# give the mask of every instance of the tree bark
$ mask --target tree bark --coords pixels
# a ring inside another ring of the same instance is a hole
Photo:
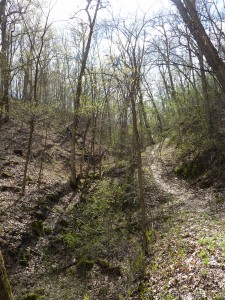
[[[145,123],[145,128],[147,132],[148,138],[148,145],[154,145],[155,143],[153,138],[152,135],[151,127],[148,120],[146,111],[145,109],[143,97],[141,89],[139,88],[140,89],[139,94],[139,100],[142,116],[143,114],[144,125]]]
[[[145,255],[147,255],[148,251],[148,244],[146,234],[146,206],[144,194],[144,190],[143,173],[142,166],[141,147],[140,138],[139,134],[137,117],[136,106],[136,98],[137,94],[138,78],[137,74],[133,74],[132,79],[132,83],[130,93],[131,109],[132,113],[133,133],[133,138],[136,155],[137,163],[138,178],[139,194],[139,198],[141,210],[141,221],[142,241],[142,245]]]
[[[207,131],[209,138],[211,138],[213,137],[214,129],[211,111],[210,101],[209,96],[209,89],[206,75],[204,69],[204,62],[202,52],[201,54],[201,50],[198,55],[200,70],[201,70],[201,74],[202,92],[204,96],[204,104],[206,120],[207,127]]]
[[[0,252],[0,300],[12,300],[14,299],[13,296],[10,284],[6,271],[3,258],[1,251]]]
[[[82,58],[81,65],[80,73],[79,73],[77,81],[77,85],[74,98],[74,108],[73,121],[72,132],[71,153],[71,182],[72,184],[76,189],[77,185],[76,162],[75,160],[76,148],[76,134],[78,126],[79,118],[79,113],[80,101],[82,93],[82,88],[83,78],[90,49],[92,37],[94,30],[95,24],[97,17],[97,13],[99,9],[101,1],[102,0],[98,0],[93,18],[93,19],[90,23],[90,29],[88,38],[84,53]],[[89,8],[90,0],[89,3],[86,9],[87,12],[90,19],[90,17],[88,11],[88,6]]]
[[[29,136],[27,150],[25,164],[23,177],[22,188],[21,192],[23,196],[25,193],[27,178],[27,172],[30,159],[32,148],[33,137],[35,125],[35,121],[33,117],[32,117],[30,121]]]
[[[7,2],[6,0],[2,0],[1,2],[0,0],[0,22],[1,40],[0,61],[1,81],[0,102],[0,126],[5,122],[9,122],[9,71],[9,44],[7,30],[7,17],[6,8]]]
[[[185,24],[186,24],[197,43],[201,51],[205,57],[208,64],[211,68],[215,74],[223,90],[225,91],[225,64],[223,60],[219,56],[218,52],[211,41],[202,24],[197,11],[194,3],[190,0],[171,0],[177,8]]]

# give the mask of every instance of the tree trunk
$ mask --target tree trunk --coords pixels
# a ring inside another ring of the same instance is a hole
[[[140,89],[140,95],[139,100],[142,116],[143,114],[144,125],[145,123],[145,128],[147,132],[148,138],[148,145],[154,145],[155,143],[153,138],[152,135],[151,127],[148,121],[147,116],[147,115],[144,104],[143,99],[142,91]]]
[[[4,264],[3,256],[2,255],[1,250],[0,252],[0,300],[13,300],[13,296],[10,284],[6,271]]]
[[[34,134],[35,122],[33,116],[30,122],[29,136],[28,143],[26,157],[25,165],[24,170],[22,186],[22,190],[21,192],[23,196],[25,193],[26,184],[27,178],[27,172],[30,159],[30,157],[32,149],[33,135]]]
[[[215,74],[223,90],[225,91],[225,64],[223,60],[219,56],[218,52],[211,41],[204,28],[200,20],[194,3],[190,0],[183,0],[183,2],[180,0],[171,0],[177,8],[185,24],[186,24],[197,43],[201,51],[205,57],[208,64],[211,68]]]
[[[142,245],[144,253],[147,255],[148,249],[146,233],[146,205],[144,195],[144,189],[143,174],[142,165],[141,148],[140,139],[139,135],[137,119],[136,105],[135,101],[136,99],[137,77],[139,76],[135,75],[133,77],[133,83],[131,87],[130,96],[132,114],[133,132],[134,148],[135,148],[137,163],[138,176],[139,194],[139,198],[141,210],[141,221],[142,241]]]
[[[72,184],[76,189],[77,185],[76,162],[75,158],[76,150],[76,134],[78,126],[79,118],[79,113],[80,101],[82,93],[82,88],[83,78],[90,49],[92,37],[93,34],[98,11],[100,6],[101,0],[98,0],[95,10],[94,16],[92,21],[90,24],[90,30],[87,42],[81,63],[81,67],[79,75],[77,81],[77,85],[74,98],[74,108],[73,121],[72,132],[71,153],[71,182]],[[86,9],[87,11],[89,6],[89,4]]]
[[[212,118],[211,111],[209,95],[209,91],[208,84],[206,76],[204,69],[204,62],[202,54],[200,50],[198,56],[201,73],[202,92],[204,97],[204,104],[206,120],[207,127],[207,131],[209,138],[212,138],[213,136],[214,131]]]
[[[147,88],[146,90],[147,94],[149,97],[154,109],[154,111],[156,115],[156,119],[157,119],[160,132],[164,131],[163,130],[163,120],[162,120],[158,109],[155,101],[149,84],[145,78],[145,81]]]
[[[9,81],[10,83],[9,76],[9,43],[7,31],[7,19],[6,6],[7,2],[6,0],[2,0],[1,2],[0,0],[0,18],[1,36],[1,40],[0,61],[1,80],[1,84],[0,107],[0,126],[1,126],[3,122],[8,122],[9,118]]]

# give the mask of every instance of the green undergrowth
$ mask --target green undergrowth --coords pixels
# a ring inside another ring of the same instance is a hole
[[[122,165],[118,171],[114,170],[109,175],[102,178],[93,180],[89,187],[85,189],[80,201],[68,212],[68,218],[64,217],[59,223],[60,229],[59,233],[57,237],[57,242],[70,259],[75,261],[71,267],[64,267],[71,264],[63,260],[57,268],[57,269],[65,271],[65,276],[69,277],[75,275],[86,279],[92,276],[97,276],[96,269],[100,272],[101,276],[106,277],[115,284],[118,291],[112,292],[126,296],[128,285],[132,286],[143,270],[143,255],[140,240],[140,215],[135,182],[126,183],[126,173],[121,171]],[[98,299],[103,299],[102,293]]]
[[[44,289],[40,288],[35,289],[34,291],[25,293],[26,294],[18,299],[19,300],[46,300],[46,297],[44,295]]]
[[[90,190],[86,195],[83,195],[82,201],[74,208],[73,215],[73,221],[68,227],[65,234],[62,235],[62,239],[69,250],[73,251],[76,249],[80,257],[95,258],[102,256],[107,256],[109,257],[117,252],[117,247],[119,240],[124,239],[127,234],[127,221],[126,216],[121,209],[123,193],[123,186],[117,181],[109,179],[103,179],[103,180],[95,181]]]
[[[178,85],[176,95],[168,99],[168,109],[163,112],[164,130],[157,136],[159,140],[163,141],[167,138],[174,147],[174,157],[172,158],[174,165],[174,171],[177,176],[183,179],[191,181],[194,183],[199,182],[202,188],[207,188],[215,184],[224,187],[225,171],[225,157],[224,146],[225,142],[224,127],[224,107],[221,103],[221,93],[209,77],[210,87],[208,94],[210,105],[206,107],[205,95],[202,91],[201,86],[198,86],[198,92],[196,95],[196,90],[192,88],[183,91]],[[210,118],[208,114],[210,112]],[[174,158],[176,156],[176,162]]]
[[[146,280],[142,295],[142,300],[153,299],[180,299],[181,294],[186,300],[190,296],[199,299],[225,299],[224,269],[225,257],[225,234],[224,236],[225,223],[201,212],[197,214],[185,212],[180,212],[168,220],[161,229],[156,232],[156,240],[152,250],[153,255],[150,259],[146,274]],[[223,298],[217,298],[222,296],[223,294]]]

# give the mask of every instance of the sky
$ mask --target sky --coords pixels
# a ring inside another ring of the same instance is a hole
[[[172,6],[169,0],[108,0],[111,6],[111,11],[112,9],[114,15],[119,15],[122,17],[129,15],[134,15],[136,14],[141,15],[148,11],[153,13],[160,9],[167,9]],[[62,22],[62,20],[68,20],[72,16],[74,12],[80,10],[78,9],[84,8],[87,2],[86,0],[49,0],[50,6],[54,6],[51,13],[51,17],[54,21],[58,21]],[[102,17],[107,14],[107,10],[101,12]]]

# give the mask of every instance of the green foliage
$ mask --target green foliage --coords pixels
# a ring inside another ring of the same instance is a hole
[[[0,299],[9,300],[13,300],[13,296],[11,287],[6,270],[4,263],[4,260],[1,251],[0,252]]]
[[[172,294],[168,294],[167,296],[166,294],[165,300],[175,300],[178,298],[173,295]]]
[[[77,205],[74,218],[75,222],[72,227],[67,224],[67,232],[63,234],[62,239],[69,249],[78,251],[79,255],[84,258],[97,258],[102,255],[106,255],[115,249],[117,244],[115,240],[120,239],[124,234],[123,228],[126,224],[126,220],[119,208],[118,202],[121,202],[122,189],[117,182],[109,179],[105,179],[101,181],[96,181],[95,185],[90,192],[86,195],[82,202]]]
[[[30,251],[28,247],[21,255],[19,258],[19,264],[22,266],[27,266],[29,265],[30,255]]]
[[[37,221],[33,221],[31,225],[32,227],[32,229],[34,233],[37,237],[39,237],[43,231],[43,221],[41,220],[35,220]]]
[[[46,200],[49,200],[53,202],[56,202],[58,199],[59,198],[57,194],[52,192],[53,193],[51,193],[47,195],[46,196]]]
[[[202,276],[205,277],[207,276],[208,272],[208,270],[207,269],[203,269],[201,272]]]
[[[44,294],[44,289],[40,288],[35,289],[33,292],[30,292],[21,298],[20,300],[45,300],[46,298]]]
[[[218,246],[218,244],[214,238],[206,237],[205,238],[201,238],[199,241],[199,244],[208,247],[206,248],[212,252],[214,252],[216,247]]]
[[[206,148],[208,143],[212,144],[214,141],[209,133],[209,122],[206,113],[206,102],[202,90],[201,84],[197,85],[197,92],[193,86],[186,89],[176,86],[176,96],[169,98],[165,104],[166,108],[163,112],[165,126],[167,130],[162,134],[166,137],[169,137],[170,141],[171,141],[178,146],[178,151],[184,156],[188,153],[194,152]],[[216,107],[216,97],[218,97],[217,87],[212,84],[209,95],[210,99],[210,108],[213,115]],[[217,131],[217,118],[213,117],[214,131]]]
[[[188,162],[177,165],[174,170],[176,175],[179,176],[181,176],[186,179],[196,179],[202,172],[204,168],[204,167],[201,162],[200,162],[190,161],[192,162]]]
[[[17,120],[22,121],[20,120],[26,121],[28,122],[31,118],[35,118],[36,122],[46,123],[46,121],[50,122],[51,120],[51,123],[54,118],[55,120],[55,107],[50,105],[45,104],[45,105],[39,103],[38,105],[34,102],[19,100],[21,101],[12,101],[10,114]]]
[[[209,254],[207,250],[203,248],[198,255],[202,260],[205,265],[208,265],[209,261]]]
[[[83,300],[89,300],[90,299],[87,293],[86,295],[85,293],[84,298]]]
[[[38,300],[39,298],[40,297],[36,294],[33,293],[29,294],[21,299],[22,300]]]
[[[75,232],[68,232],[64,235],[63,239],[65,242],[67,246],[70,250],[74,250],[75,249],[81,245],[81,238],[79,234]]]
[[[224,300],[225,299],[225,295],[221,294],[219,294],[215,295],[215,298],[213,299],[218,300]]]
[[[4,171],[1,173],[1,177],[4,178],[9,178],[13,177],[13,174],[10,173],[6,171]]]
[[[150,229],[146,231],[146,233],[147,239],[150,245],[155,243],[157,234],[157,231],[154,229]]]
[[[145,255],[143,251],[142,245],[136,244],[136,248],[135,255],[133,259],[132,266],[132,271],[135,276],[137,276],[141,278],[143,278],[145,271],[145,266],[146,268],[145,261]]]
[[[82,258],[76,265],[79,272],[81,273],[85,273],[87,271],[91,270],[93,268],[95,261],[84,258]]]
[[[46,226],[44,226],[43,229],[44,234],[49,235],[52,233],[52,229],[50,227]]]
[[[223,195],[217,195],[215,201],[216,199],[216,203],[219,204],[224,203],[225,201],[225,193],[221,194]]]

